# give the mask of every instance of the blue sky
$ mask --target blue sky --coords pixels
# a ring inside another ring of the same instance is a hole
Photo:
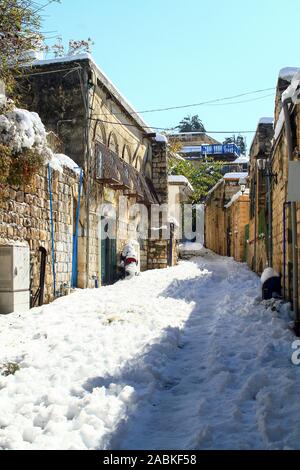
[[[93,47],[93,55],[97,63],[134,106],[138,110],[184,105],[266,88],[275,87],[279,70],[286,66],[300,66],[299,16],[300,12],[300,0],[288,0],[284,2],[277,0],[183,0],[152,0],[147,2],[139,0],[62,0],[62,4],[53,4],[44,11],[44,30],[53,31],[62,36],[65,44],[71,39],[84,39],[91,37],[95,43]],[[274,100],[270,91],[229,101],[231,102],[263,97],[257,101],[219,106],[203,106],[143,115],[150,125],[157,127],[174,127],[186,114],[199,114],[208,131],[225,131],[254,130],[260,117],[273,116]],[[251,143],[253,135],[247,134],[247,144]],[[221,140],[225,135],[213,135]]]

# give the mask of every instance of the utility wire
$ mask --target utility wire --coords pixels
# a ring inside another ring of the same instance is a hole
[[[193,107],[207,105],[217,103],[222,101],[229,100],[242,97],[247,96],[254,94],[261,93],[267,91],[275,90],[275,87],[270,87],[272,88],[269,88],[257,90],[247,92],[236,95],[205,101],[197,103],[183,105],[179,106],[175,106],[163,108],[159,108],[147,110],[136,111],[129,113],[132,115],[142,114],[149,113],[160,112],[179,109],[183,109]],[[117,114],[123,114],[121,113],[114,113]],[[98,115],[101,116],[101,114]]]
[[[206,106],[223,106],[239,104],[252,102],[256,102],[256,101],[265,99],[272,96],[273,98],[274,94],[274,93],[266,95],[265,95],[261,97],[256,98],[248,100],[236,101],[232,102],[222,103],[209,104]]]
[[[209,131],[197,132],[197,134],[201,134],[205,135],[206,134],[241,134],[250,133],[254,133],[257,131],[247,130],[237,130],[233,131]],[[89,119],[93,121],[98,121],[103,123],[117,125],[128,127],[136,127],[136,124],[130,124],[126,123],[109,121],[100,119],[98,118],[93,117]],[[177,129],[177,126],[172,128],[155,127],[151,126],[141,126],[145,129],[167,131],[173,131]]]

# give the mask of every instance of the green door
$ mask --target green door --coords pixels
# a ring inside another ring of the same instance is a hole
[[[115,221],[110,219],[104,218],[102,220],[102,233],[107,233],[109,228],[113,227],[113,231],[112,237],[105,236],[101,241],[101,277],[102,285],[107,285],[111,284],[115,282],[117,277],[117,259],[116,240]]]

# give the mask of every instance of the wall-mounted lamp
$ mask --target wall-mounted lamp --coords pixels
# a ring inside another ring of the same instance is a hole
[[[271,179],[273,178],[275,182],[276,185],[277,183],[277,173],[273,173],[271,167],[270,163],[268,159],[264,158],[265,159],[257,159],[257,169],[260,171],[262,171],[263,175]]]
[[[244,178],[240,178],[239,183],[241,190],[242,196],[245,193],[247,184],[247,180]]]

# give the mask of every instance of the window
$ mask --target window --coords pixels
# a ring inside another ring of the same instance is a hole
[[[103,177],[104,170],[104,166],[103,153],[101,145],[98,143],[96,143],[95,148],[95,153],[96,173],[96,178],[98,179],[102,179]]]

